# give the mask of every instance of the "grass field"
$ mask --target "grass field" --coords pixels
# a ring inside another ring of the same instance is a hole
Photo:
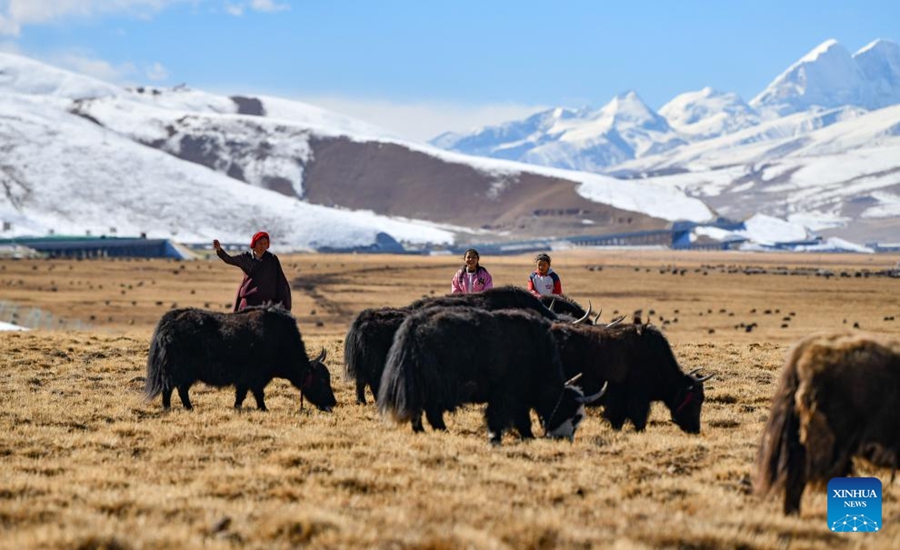
[[[655,406],[646,432],[612,431],[592,409],[573,443],[544,440],[522,442],[508,434],[499,448],[489,446],[480,405],[447,416],[448,432],[419,434],[382,420],[372,405],[356,406],[353,389],[342,377],[343,336],[355,313],[366,307],[404,304],[422,296],[446,293],[459,259],[446,257],[343,255],[302,255],[281,257],[294,291],[294,309],[310,355],[325,347],[339,405],[331,415],[300,407],[299,394],[284,380],[275,380],[267,389],[268,412],[257,411],[251,398],[242,412],[232,410],[233,390],[193,386],[194,412],[183,411],[177,397],[170,412],[142,398],[147,347],[155,322],[169,308],[190,306],[227,311],[240,278],[239,271],[218,261],[0,260],[0,299],[17,307],[19,321],[32,307],[46,314],[45,329],[0,333],[0,548],[512,548],[900,548],[900,496],[889,471],[860,468],[860,474],[879,476],[884,483],[884,530],[874,534],[836,534],[827,530],[825,490],[806,490],[801,517],[782,517],[780,498],[763,499],[752,493],[753,460],[786,349],[801,336],[821,330],[861,330],[900,335],[900,279],[877,275],[897,263],[897,256],[581,251],[555,252],[553,261],[568,295],[603,312],[604,320],[639,309],[666,333],[684,370],[702,366],[717,377],[709,382],[700,436],[686,435],[669,422],[665,407]],[[482,258],[497,284],[525,284],[530,257]]]

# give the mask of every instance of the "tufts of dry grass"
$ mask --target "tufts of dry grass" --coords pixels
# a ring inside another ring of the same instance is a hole
[[[895,548],[900,546],[900,506],[887,472],[862,469],[885,482],[884,530],[876,534],[838,535],[827,531],[824,491],[808,491],[801,518],[780,516],[780,501],[753,496],[750,481],[758,440],[787,345],[811,330],[844,327],[844,318],[897,334],[900,326],[881,319],[897,312],[897,280],[873,277],[831,278],[690,271],[704,265],[763,265],[766,256],[674,256],[670,253],[593,255],[573,252],[553,255],[570,295],[604,307],[604,317],[640,308],[671,321],[663,326],[683,367],[705,366],[718,377],[709,383],[701,436],[687,436],[669,422],[666,409],[655,406],[647,432],[612,431],[592,409],[573,443],[507,438],[499,449],[489,446],[480,407],[467,407],[448,418],[449,434],[417,434],[381,420],[373,406],[356,406],[352,387],[341,378],[343,332],[353,314],[364,307],[404,303],[447,285],[456,261],[419,257],[305,256],[285,259],[292,276],[312,277],[315,283],[295,290],[296,311],[310,354],[325,346],[339,404],[331,415],[299,406],[299,393],[285,381],[275,380],[266,391],[270,412],[232,410],[233,392],[196,385],[192,391],[195,411],[184,411],[176,398],[170,412],[142,398],[144,367],[152,324],[168,308],[150,308],[131,323],[101,323],[86,332],[42,331],[0,334],[0,545],[4,548],[392,548],[815,548],[838,547]],[[127,262],[73,262],[73,279],[103,281],[104,291],[56,291],[50,300],[32,279],[12,299],[81,320],[88,311],[105,315],[104,301],[138,278],[149,281],[145,271],[129,272]],[[178,275],[168,262],[135,262],[130,267],[154,268],[155,298],[188,306],[204,300],[229,301],[238,274],[214,264],[188,264]],[[64,262],[0,262],[0,282],[48,270],[69,271]],[[528,258],[499,258],[488,264],[499,283],[514,282],[528,270]],[[832,268],[865,269],[868,258],[824,258]],[[812,257],[775,256],[768,265],[801,265]],[[729,312],[759,324],[750,332],[733,328]],[[684,275],[659,272],[676,260],[689,271]],[[774,309],[796,313],[784,330]],[[380,276],[388,262],[393,276]]]

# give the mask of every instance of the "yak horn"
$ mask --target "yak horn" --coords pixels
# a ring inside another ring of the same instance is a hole
[[[627,317],[624,315],[620,315],[620,316],[616,318],[606,325],[606,328],[609,328],[614,327],[620,324]]]
[[[712,378],[716,375],[715,374],[711,374],[703,377],[697,378],[698,383],[699,382],[703,382]]]
[[[602,313],[602,307],[601,309],[597,314],[593,321],[594,325],[598,324],[599,321]]]
[[[589,404],[597,400],[604,395],[607,389],[608,385],[608,381],[604,383],[604,384],[600,391],[594,394],[588,396],[578,397],[576,398],[576,402],[583,404]]]
[[[592,307],[590,300],[589,303],[589,307],[587,311],[584,316],[574,321],[573,324],[579,324],[587,320],[591,313]]]
[[[312,361],[317,362],[324,362],[324,361],[326,357],[327,353],[324,347],[323,346],[322,350],[319,355]]]
[[[698,367],[700,368],[696,368],[686,374],[689,376],[691,376],[703,369],[703,367]]]
[[[564,385],[568,386],[573,384],[579,380],[583,375],[583,373],[579,373],[566,381]]]
[[[555,304],[556,298],[555,300],[555,296],[551,301],[550,306],[549,304],[548,308],[552,313]]]

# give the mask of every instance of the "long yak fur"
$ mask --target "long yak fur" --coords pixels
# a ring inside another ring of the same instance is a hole
[[[784,489],[784,514],[799,514],[802,494],[808,482],[819,486],[834,477],[845,477],[853,473],[852,459],[857,456],[876,466],[897,469],[900,452],[900,342],[880,335],[843,332],[813,335],[797,343],[789,352],[762,436],[757,459],[756,491],[762,495]]]

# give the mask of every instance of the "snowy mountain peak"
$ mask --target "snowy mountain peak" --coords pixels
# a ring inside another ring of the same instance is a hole
[[[645,120],[654,118],[655,114],[633,90],[617,95],[605,106],[600,110],[605,114],[612,116],[617,116],[623,119],[630,120]]]
[[[670,132],[671,129],[665,119],[652,110],[640,97],[636,92],[630,91],[616,96],[599,111],[594,117],[600,120],[605,120],[610,130],[619,129],[623,127],[637,126],[643,128],[663,132]]]
[[[688,92],[678,95],[659,110],[659,114],[666,118],[671,127],[695,140],[701,140],[731,133],[760,123],[758,114],[735,93],[722,93],[708,86],[698,91]]]
[[[853,57],[863,74],[868,84],[871,101],[871,107],[876,108],[900,103],[900,45],[894,42],[880,39],[869,44],[855,53]]]
[[[891,51],[896,52],[900,51],[900,45],[892,41],[884,39],[877,39],[858,50],[853,56],[855,58],[862,54],[871,51],[881,52],[884,51]]]
[[[823,42],[814,48],[794,64],[788,71],[798,64],[815,62],[824,55],[843,55],[843,53],[848,53],[844,47],[840,45],[838,41],[834,39],[828,39]]]
[[[900,102],[900,45],[888,40],[877,39],[852,55],[834,39],[825,41],[793,64],[749,103],[771,116],[781,116],[814,108],[831,108],[851,105],[871,109],[877,109]]]
[[[827,40],[815,48],[792,65],[780,75],[762,92],[751,101],[750,105],[771,115],[781,116],[815,107],[827,108],[848,105],[857,105],[867,107],[871,104],[870,95],[864,75],[850,53],[841,45],[834,40]]]

